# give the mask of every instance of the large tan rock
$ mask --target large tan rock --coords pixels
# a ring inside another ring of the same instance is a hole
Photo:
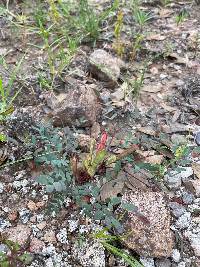
[[[166,206],[166,202],[163,194],[156,192],[142,192],[138,191],[134,192],[129,191],[124,194],[122,198],[122,202],[131,203],[137,207],[138,211],[134,213],[132,212],[128,212],[128,215],[123,225],[128,235],[127,239],[124,241],[127,246],[128,247],[136,251],[140,255],[147,257],[169,257],[172,252],[174,242],[172,233],[170,229],[170,212]]]
[[[26,244],[29,241],[31,233],[31,229],[28,226],[20,224],[15,227],[10,228],[5,232],[8,240],[10,240],[17,243],[22,246]]]
[[[83,127],[92,126],[100,112],[100,105],[98,101],[98,98],[96,94],[93,89],[88,86],[82,85],[78,86],[72,90],[68,90],[68,92],[61,94],[57,96],[51,95],[46,96],[46,100],[48,105],[51,109],[51,115],[53,118],[53,122],[54,126],[69,126],[73,125],[79,127]]]
[[[114,57],[103,49],[96,49],[90,56],[89,58],[90,68],[91,73],[100,80],[107,83],[108,87],[113,87],[118,84],[117,83],[120,73],[120,68],[125,66],[124,62],[121,59]]]

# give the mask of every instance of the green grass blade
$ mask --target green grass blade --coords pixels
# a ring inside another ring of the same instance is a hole
[[[110,244],[106,242],[102,241],[101,243],[107,250],[116,255],[122,258],[132,267],[144,267],[141,263],[131,256],[123,251]]]

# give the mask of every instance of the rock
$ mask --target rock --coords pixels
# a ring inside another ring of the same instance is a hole
[[[0,254],[2,252],[6,254],[6,253],[11,252],[8,250],[10,250],[8,246],[4,244],[1,244],[0,242]]]
[[[182,261],[183,262],[181,262],[176,266],[179,267],[186,267],[186,263]]]
[[[18,211],[13,211],[9,213],[8,216],[9,221],[15,221],[18,217]]]
[[[191,247],[193,248],[195,256],[198,257],[200,257],[200,233],[197,233],[199,234],[190,237],[190,239]]]
[[[29,221],[31,214],[29,210],[25,208],[22,208],[19,212],[19,214],[20,220],[23,221],[21,222],[25,224]]]
[[[0,194],[3,193],[4,189],[4,184],[0,182]]]
[[[117,197],[118,194],[121,193],[124,186],[124,181],[123,177],[121,178],[119,178],[109,181],[102,186],[100,190],[100,198],[102,202],[107,201],[105,200],[113,197]]]
[[[171,189],[177,189],[181,187],[181,184],[182,182],[180,174],[176,174],[176,172],[171,172],[170,174],[166,174],[164,177],[164,179],[167,183],[168,187]]]
[[[192,167],[185,167],[183,168],[185,169],[180,172],[173,171],[166,175],[165,175],[164,179],[167,183],[170,189],[178,189],[181,185],[182,180],[183,182],[187,181],[190,176],[193,175],[193,171]]]
[[[105,267],[105,256],[104,247],[96,240],[92,241],[88,240],[84,240],[86,241],[81,246],[76,243],[72,248],[72,256],[76,261],[80,262],[81,266],[86,267]]]
[[[113,87],[118,84],[117,83],[120,73],[120,68],[124,66],[124,64],[122,60],[115,57],[114,57],[110,54],[104,50],[100,49],[97,49],[91,54],[89,58],[90,68],[90,72],[96,77],[100,80],[109,84],[109,87]]]
[[[35,202],[31,200],[27,203],[28,210],[29,209],[31,211],[37,211],[38,209],[38,208]]]
[[[87,150],[88,152],[91,144],[92,139],[89,135],[83,134],[79,134],[76,136],[79,147],[83,150],[87,152]]]
[[[68,220],[68,229],[70,233],[74,232],[78,227],[79,223],[79,220]]]
[[[198,146],[200,146],[200,132],[198,132],[195,137],[195,141]]]
[[[34,253],[38,253],[42,252],[43,247],[45,247],[45,243],[42,241],[36,238],[33,238],[30,243],[30,247],[29,248],[30,252]]]
[[[176,217],[179,218],[182,214],[186,212],[186,209],[180,204],[176,202],[171,202],[170,201],[169,206],[172,210],[172,214]]]
[[[155,266],[158,267],[171,267],[172,265],[170,260],[168,259],[157,259],[155,262]]]
[[[186,212],[180,217],[179,218],[176,222],[176,226],[180,229],[185,229],[189,227],[191,220],[191,214],[190,212]]]
[[[193,193],[196,197],[200,197],[200,181],[199,179],[197,180],[190,180],[186,182],[185,181],[185,186],[187,190]]]
[[[29,239],[31,234],[31,230],[28,226],[20,224],[15,227],[12,227],[8,229],[5,233],[7,237],[7,239],[11,240],[11,241],[19,243],[19,245],[23,246],[24,245],[28,242]]]
[[[155,267],[154,260],[153,258],[148,258],[140,257],[140,261],[143,265],[145,267]]]
[[[185,144],[187,142],[187,138],[185,136],[178,134],[173,134],[172,133],[171,140],[173,144],[177,144],[180,145],[181,144]]]
[[[36,225],[39,230],[43,230],[46,226],[48,224],[44,221],[40,223],[39,223]]]
[[[191,193],[185,192],[183,192],[182,197],[183,203],[187,205],[192,203],[194,199],[194,197]]]
[[[61,101],[51,95],[47,96],[46,100],[53,98],[51,101],[52,103],[49,104],[52,110],[51,115],[53,118],[53,122],[54,126],[69,126],[73,125],[79,127],[83,127],[92,126],[100,112],[100,105],[98,101],[97,95],[95,93],[93,89],[88,86],[83,85],[73,89],[65,94]]]
[[[7,227],[11,226],[10,222],[0,217],[0,232],[1,232],[7,228]]]
[[[179,173],[181,177],[183,182],[187,181],[189,177],[193,175],[193,171],[192,167],[184,167],[184,170],[183,170]]]
[[[46,232],[43,238],[44,242],[51,243],[56,243],[57,242],[55,232],[51,230],[47,232]]]
[[[180,252],[176,249],[174,249],[171,256],[173,261],[177,263],[179,262],[181,257]]]
[[[56,236],[57,240],[61,243],[63,244],[67,244],[68,243],[67,230],[68,229],[64,228],[60,230]]]
[[[137,191],[133,193],[129,191],[124,194],[122,198],[122,202],[126,203],[130,203],[136,206],[139,210],[135,213],[129,211],[126,220],[123,224],[124,228],[128,234],[127,239],[123,241],[129,248],[135,250],[139,255],[147,257],[168,257],[171,255],[174,242],[172,233],[170,229],[170,212],[166,206],[165,195],[161,193],[155,192],[143,192]]]
[[[193,233],[193,231],[189,230],[191,231],[186,231],[184,235],[189,241],[192,248],[196,257],[200,257],[200,227],[197,227],[197,233]]]

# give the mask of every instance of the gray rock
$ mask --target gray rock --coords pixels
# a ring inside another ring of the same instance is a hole
[[[183,203],[189,205],[187,204],[192,204],[192,203],[194,199],[194,198],[193,194],[187,192],[183,192],[182,197]]]
[[[86,267],[105,267],[105,256],[104,247],[96,240],[90,241],[92,240],[85,240],[85,241],[82,246],[76,243],[72,248],[72,256],[76,261],[80,262],[81,266]]]
[[[183,182],[187,181],[189,177],[193,175],[193,171],[192,167],[184,167],[184,171],[183,169],[179,174],[181,177]]]
[[[177,189],[181,187],[182,180],[180,174],[178,174],[175,172],[171,172],[170,174],[166,174],[164,177],[164,179],[167,183],[168,187],[171,189]]]
[[[134,205],[138,208],[138,212],[128,212],[127,218],[123,221],[123,226],[125,230],[128,234],[126,240],[124,240],[125,245],[131,249],[135,250],[139,255],[147,257],[168,257],[171,255],[173,246],[173,237],[172,233],[170,229],[170,221],[171,219],[169,210],[166,206],[166,202],[164,194],[155,192],[143,192],[138,191],[134,192],[128,191],[122,196],[122,202],[126,203],[130,203]]]
[[[172,255],[171,256],[173,261],[177,263],[179,262],[181,257],[180,253],[177,249],[173,249]]]
[[[195,141],[198,146],[200,146],[200,132],[198,132],[195,137]]]
[[[120,67],[121,67],[125,66],[122,60],[112,56],[112,55],[102,49],[97,49],[91,54],[89,58],[90,68],[91,73],[95,76],[100,80],[109,84],[109,87],[113,87],[113,86],[117,85],[117,81],[119,77],[120,73]]]
[[[0,182],[0,194],[3,193],[4,188],[4,184]]]
[[[176,202],[171,202],[170,201],[169,206],[171,209],[173,215],[178,218],[184,213],[186,212],[186,209],[180,204]]]
[[[173,171],[168,174],[167,173],[164,177],[164,179],[167,183],[170,189],[176,189],[180,188],[183,180],[183,182],[187,181],[190,176],[193,175],[193,171],[192,167],[185,167],[183,168],[185,169],[180,172]]]
[[[199,226],[197,226],[195,230],[196,232],[195,234],[194,231],[194,227],[192,231],[190,231],[192,230],[185,232],[185,236],[189,241],[192,248],[196,257],[200,257],[200,224],[199,222]]]
[[[140,261],[143,265],[145,267],[155,267],[154,260],[155,259],[151,258],[140,257]]]
[[[68,229],[64,228],[60,230],[56,236],[57,240],[61,243],[63,244],[67,244],[68,242],[67,230]]]
[[[185,229],[189,227],[191,220],[191,214],[190,212],[186,212],[180,217],[179,218],[176,222],[176,226],[180,229]]]
[[[27,209],[26,208],[22,208],[19,212],[19,216],[22,223],[25,224],[28,222],[31,216],[31,212]]]
[[[69,126],[73,125],[79,127],[84,127],[91,126],[95,122],[97,118],[100,113],[100,105],[96,94],[93,89],[88,86],[82,85],[83,86],[78,86],[72,90],[70,90],[66,93],[61,95],[63,97],[48,95],[46,96],[46,100],[51,108],[52,110],[50,114],[53,118],[53,124],[56,126]]]
[[[200,180],[198,179],[196,180],[190,180],[185,183],[185,185],[186,189],[193,193],[196,197],[200,197]]]
[[[8,246],[4,244],[0,244],[0,252],[7,253],[9,251],[9,247]]]
[[[183,262],[181,262],[176,266],[179,267],[186,267],[186,263],[182,261]]]
[[[0,232],[1,232],[8,227],[11,226],[10,222],[0,217]]]
[[[168,259],[157,259],[155,262],[155,266],[158,267],[171,267],[172,265],[171,261]]]

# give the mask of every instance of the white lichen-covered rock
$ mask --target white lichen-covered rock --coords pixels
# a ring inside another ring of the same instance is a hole
[[[72,257],[82,265],[80,266],[87,267],[105,267],[105,256],[104,247],[96,240],[90,241],[92,240],[86,240],[83,244],[82,246],[75,244],[72,248]]]
[[[176,249],[174,249],[172,253],[172,260],[177,263],[179,262],[181,257],[180,252]]]
[[[189,177],[193,175],[193,171],[192,167],[184,167],[182,171],[181,169],[181,172],[173,171],[168,174],[167,173],[164,177],[164,179],[167,183],[170,189],[177,189],[181,187],[182,182],[186,182],[189,178]]]
[[[143,265],[145,267],[155,267],[154,260],[153,258],[148,258],[140,257],[140,261]]]
[[[191,214],[190,212],[186,212],[180,217],[179,218],[176,222],[176,227],[180,229],[185,229],[189,227],[191,220]]]
[[[143,192],[138,191],[134,192],[127,192],[123,195],[122,200],[123,203],[130,203],[134,205],[138,208],[138,212],[129,212],[125,220],[124,218],[123,226],[127,234],[127,239],[123,241],[129,248],[135,250],[139,255],[147,257],[167,257],[171,256],[173,245],[174,244],[173,235],[170,229],[170,213],[163,193],[153,192]]]
[[[178,174],[175,172],[171,172],[170,174],[166,174],[164,177],[165,182],[166,182],[168,187],[171,189],[179,189],[181,187],[182,181],[180,174]]]
[[[195,217],[193,218],[192,219],[189,227],[184,233],[184,237],[188,239],[196,257],[200,257],[200,217]]]
[[[0,182],[0,194],[3,193],[4,189],[4,184]]]
[[[172,265],[170,260],[168,259],[157,259],[155,262],[155,266],[158,267],[171,267]]]
[[[67,244],[68,242],[67,230],[68,229],[64,228],[62,229],[57,233],[56,237],[58,241],[62,244]]]
[[[91,73],[95,76],[100,80],[108,83],[110,87],[117,85],[117,81],[119,77],[120,73],[120,67],[124,67],[124,63],[121,59],[114,57],[103,49],[97,49],[91,54],[89,58],[90,68]]]

